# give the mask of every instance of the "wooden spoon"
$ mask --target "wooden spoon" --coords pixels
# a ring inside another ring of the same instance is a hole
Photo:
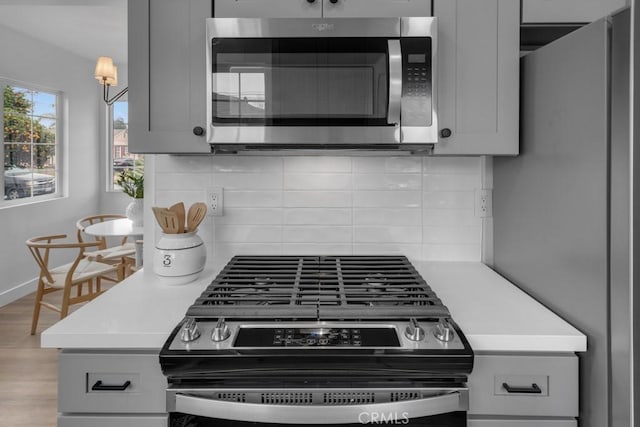
[[[207,207],[205,203],[197,202],[192,205],[189,209],[187,217],[187,232],[192,232],[196,231],[206,215],[207,211]]]
[[[178,222],[178,217],[176,213],[165,208],[153,207],[152,209],[158,223],[165,234],[177,234],[179,229]]]
[[[180,202],[175,204],[168,208],[169,210],[170,211],[175,212],[177,216],[178,228],[177,234],[178,233],[184,233],[185,231],[185,207],[183,202]]]

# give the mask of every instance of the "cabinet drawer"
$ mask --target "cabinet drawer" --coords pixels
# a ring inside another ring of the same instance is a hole
[[[577,427],[577,420],[542,420],[538,419],[534,420],[519,420],[497,419],[487,419],[477,420],[469,419],[467,422],[467,427]]]
[[[59,355],[58,366],[58,412],[66,413],[164,413],[166,408],[165,395],[167,384],[166,379],[161,371],[157,353],[82,353],[61,351]]]
[[[142,416],[132,416],[128,417],[120,416],[72,416],[60,415],[58,419],[57,427],[145,427],[167,427],[167,416],[152,416],[148,415]]]
[[[469,401],[469,414],[480,415],[531,416],[578,417],[578,358],[573,354],[559,356],[476,355],[474,368],[468,382],[470,392]]]

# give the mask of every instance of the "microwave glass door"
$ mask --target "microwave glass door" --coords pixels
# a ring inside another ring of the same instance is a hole
[[[300,126],[388,126],[387,117],[389,98],[388,38],[382,38],[214,38],[212,42],[212,122],[217,125]]]

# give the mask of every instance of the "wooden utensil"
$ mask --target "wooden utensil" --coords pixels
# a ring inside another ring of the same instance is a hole
[[[189,209],[187,217],[187,232],[192,232],[196,231],[206,215],[207,211],[207,207],[205,203],[197,202],[192,205]]]
[[[178,217],[176,213],[166,208],[154,207],[152,209],[158,223],[165,234],[177,234],[179,229],[178,222]]]
[[[177,233],[184,233],[185,231],[185,207],[183,202],[179,202],[169,207],[169,211],[175,212],[177,216],[178,225],[178,229]]]

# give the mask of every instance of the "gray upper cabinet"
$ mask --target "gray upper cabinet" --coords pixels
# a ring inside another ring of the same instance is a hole
[[[322,0],[219,0],[215,0],[215,16],[222,18],[245,18],[306,17],[322,17]]]
[[[128,2],[129,73],[130,133],[129,151],[136,153],[207,153],[211,150],[204,137],[195,134],[194,129],[198,127],[206,128],[205,57],[205,27],[204,18],[212,16],[212,0],[191,0],[177,2],[173,0],[137,0]]]
[[[522,0],[522,23],[588,23],[605,16],[616,10],[620,9],[629,5],[630,0]]]
[[[368,17],[394,17],[431,16],[431,0],[215,0],[215,17],[259,18],[315,17],[335,18]]]
[[[513,0],[434,0],[434,14],[438,19],[438,104],[437,109],[440,138],[434,149],[434,154],[453,155],[515,155],[519,153],[519,39],[520,3]]]
[[[329,18],[352,17],[401,17],[424,16],[431,16],[431,0],[324,0],[323,11],[324,17]]]

